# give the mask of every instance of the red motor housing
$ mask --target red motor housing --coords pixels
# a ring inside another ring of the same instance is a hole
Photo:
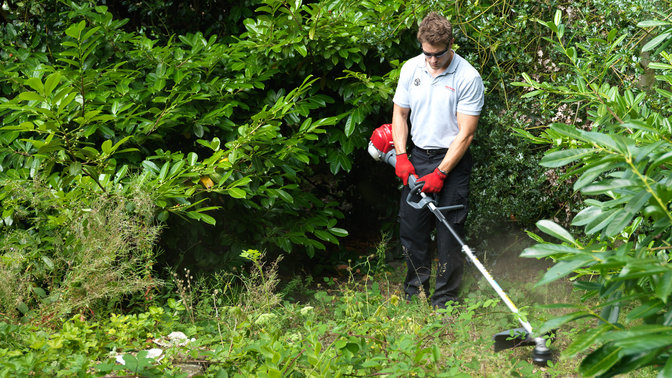
[[[392,134],[392,124],[384,124],[379,127],[375,129],[370,139],[371,142],[375,148],[379,151],[384,154],[393,149],[394,147],[393,139]]]

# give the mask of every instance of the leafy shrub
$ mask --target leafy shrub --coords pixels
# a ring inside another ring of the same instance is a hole
[[[0,266],[0,278],[6,283],[0,290],[0,303],[6,315],[13,317],[33,311],[33,315],[40,315],[49,322],[52,317],[79,311],[108,311],[125,296],[157,284],[151,277],[155,256],[154,248],[160,229],[153,221],[153,205],[149,196],[142,188],[136,188],[131,198],[114,195],[91,197],[81,191],[56,192],[39,181],[10,181],[2,188],[7,193],[13,193],[4,198],[3,205],[14,209],[13,220],[25,226],[9,230],[0,236],[0,250],[3,256]]]
[[[650,68],[663,71],[654,91],[639,90],[627,79],[637,74],[628,69],[630,50],[620,48],[629,34],[614,29],[603,38],[568,44],[563,37],[565,27],[559,10],[551,22],[542,22],[553,34],[553,45],[564,57],[573,79],[561,84],[535,81],[525,74],[525,85],[534,90],[528,96],[561,95],[564,101],[581,104],[580,109],[586,116],[586,123],[574,124],[554,123],[537,137],[526,133],[535,142],[548,144],[553,147],[540,162],[544,167],[565,169],[564,178],[584,197],[582,209],[572,217],[571,226],[584,229],[581,239],[577,239],[568,231],[554,222],[540,220],[538,227],[558,241],[552,244],[534,236],[541,243],[525,250],[523,255],[529,257],[552,257],[557,263],[543,276],[540,285],[572,274],[577,288],[585,291],[584,298],[597,297],[596,306],[576,304],[576,312],[546,322],[544,330],[587,316],[599,322],[575,340],[564,353],[570,358],[597,346],[583,360],[579,370],[582,374],[612,376],[651,366],[661,367],[660,376],[672,375],[672,359],[669,354],[672,332],[670,298],[672,294],[672,271],[669,253],[672,225],[669,161],[672,156],[670,119],[659,110],[669,109],[671,77],[667,73],[672,67],[672,58],[663,50],[660,55],[668,62],[648,64]]]
[[[400,11],[398,4],[353,7],[347,2],[331,2],[327,8],[318,5],[270,1],[256,10],[256,17],[244,20],[245,31],[238,37],[207,35],[197,32],[157,40],[124,28],[128,20],[115,20],[106,7],[85,3],[47,3],[35,16],[50,13],[48,28],[42,28],[35,19],[14,17],[5,27],[10,38],[3,41],[2,94],[0,112],[3,116],[0,162],[5,179],[39,178],[57,190],[67,191],[83,186],[94,192],[110,192],[112,187],[126,187],[131,177],[139,176],[158,189],[152,192],[158,219],[177,229],[185,228],[180,218],[201,221],[207,225],[188,224],[188,236],[164,234],[162,246],[174,252],[193,248],[196,256],[224,249],[226,255],[234,256],[251,245],[289,252],[297,248],[311,256],[348,233],[336,223],[344,216],[331,192],[331,175],[352,169],[354,149],[364,147],[368,136],[366,116],[382,109],[391,93],[389,65],[380,63],[384,46],[393,46],[399,37],[392,31],[403,30],[416,19],[420,5]],[[373,67],[373,75],[355,72]],[[21,33],[22,28],[36,33]]]

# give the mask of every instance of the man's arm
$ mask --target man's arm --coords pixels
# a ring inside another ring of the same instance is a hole
[[[394,104],[392,120],[392,133],[395,150],[397,154],[405,153],[409,131],[408,128],[408,117],[410,113],[410,108],[404,108]]]
[[[480,116],[467,115],[457,112],[457,122],[459,131],[455,139],[452,143],[444,158],[438,168],[443,172],[449,173],[459,162],[466,152],[472,141],[477,128],[478,121]],[[393,131],[394,129],[394,122],[393,124]],[[396,138],[395,140],[395,147],[396,145]]]

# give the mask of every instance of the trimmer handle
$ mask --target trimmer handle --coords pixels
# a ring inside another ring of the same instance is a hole
[[[408,204],[412,207],[416,209],[421,209],[427,206],[429,203],[434,202],[433,198],[426,195],[421,191],[424,184],[424,182],[417,182],[418,178],[417,175],[409,175],[408,180],[408,185],[410,189],[409,193],[406,200]],[[396,166],[396,154],[394,149],[393,149],[385,153],[380,156],[380,160],[384,161],[394,167]],[[419,194],[419,198],[416,202],[413,198],[415,194],[416,198]]]
[[[406,199],[408,205],[418,210],[423,208],[427,206],[431,203],[435,203],[434,198],[425,194],[422,190],[425,182],[418,182],[418,177],[415,175],[409,175],[408,180],[408,185],[410,189],[409,193]],[[412,200],[414,196],[420,198],[416,201]]]

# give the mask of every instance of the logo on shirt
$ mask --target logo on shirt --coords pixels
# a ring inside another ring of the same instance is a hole
[[[453,88],[449,86],[445,86],[445,88],[453,92],[457,91]]]
[[[420,78],[416,78],[414,81],[414,85],[417,86],[419,86],[421,82]]]

